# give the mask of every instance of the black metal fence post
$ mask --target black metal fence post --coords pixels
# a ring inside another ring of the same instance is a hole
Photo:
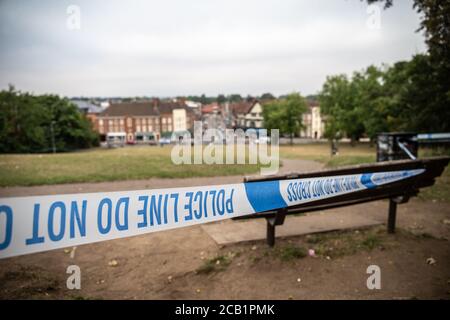
[[[268,219],[267,222],[267,233],[266,237],[268,246],[273,247],[275,243],[275,225],[273,225]]]
[[[275,243],[275,229],[277,225],[282,225],[284,222],[286,215],[287,211],[287,207],[282,209],[278,210],[273,217],[266,218],[267,224],[267,236],[266,234],[267,244],[271,247],[273,247]]]
[[[387,232],[391,234],[395,233],[396,223],[396,219],[397,203],[395,200],[391,199],[389,199],[389,207]]]

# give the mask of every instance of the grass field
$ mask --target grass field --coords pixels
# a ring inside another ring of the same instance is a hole
[[[176,165],[171,162],[171,147],[135,147],[111,149],[96,149],[80,152],[53,154],[38,154],[0,155],[0,186],[10,186],[19,185],[26,186],[65,183],[111,181],[153,178],[177,178],[240,175],[255,173],[259,170],[259,165]]]
[[[17,186],[47,185],[51,184],[85,182],[114,181],[136,179],[163,178],[211,177],[216,176],[254,174],[259,172],[259,165],[174,165],[170,159],[171,147],[150,147],[146,146],[112,149],[93,149],[80,152],[54,154],[34,154],[0,155],[0,187]],[[367,144],[358,144],[353,147],[348,144],[341,144],[338,156],[330,157],[330,144],[322,143],[290,146],[280,146],[280,159],[304,159],[318,161],[329,167],[375,162],[376,148]],[[427,188],[419,194],[421,198],[443,201],[450,201],[450,170],[447,168],[433,187]],[[434,151],[422,149],[419,156],[429,156],[442,154],[442,151]]]
[[[93,149],[79,152],[52,154],[32,154],[0,155],[0,186],[13,186],[17,185],[26,186],[65,183],[110,181],[153,178],[177,178],[200,177],[253,174],[259,172],[259,165],[174,165],[171,160],[171,147],[154,147],[145,146],[110,149]],[[328,144],[310,144],[298,146],[280,146],[280,158],[297,159],[307,159],[319,161],[332,166],[374,161],[374,149],[364,145],[353,147],[345,145],[341,148],[340,155],[331,159]]]
[[[346,143],[339,146],[339,154],[335,156],[331,157],[330,152],[330,145],[326,143],[319,143],[315,144],[310,144],[290,146],[280,146],[280,157],[290,159],[305,159],[318,161],[323,163],[328,167],[334,167],[346,165],[375,162],[376,158],[376,148],[372,147],[368,144],[358,144],[352,147],[351,145]]]

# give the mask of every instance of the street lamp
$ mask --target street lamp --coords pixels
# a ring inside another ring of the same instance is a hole
[[[52,146],[52,150],[54,154],[56,153],[56,149],[54,133],[54,125],[55,121],[51,121],[50,126],[51,134]]]

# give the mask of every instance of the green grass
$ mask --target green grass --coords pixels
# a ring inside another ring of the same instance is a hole
[[[379,248],[384,248],[384,239],[386,236],[385,230],[380,228],[376,228],[372,229],[355,232],[341,231],[315,234],[308,236],[306,241],[315,249],[317,255],[334,258],[354,254],[360,251],[370,251]]]
[[[93,149],[79,152],[52,154],[6,154],[0,155],[0,187],[13,186],[26,186],[68,183],[113,181],[155,178],[181,178],[255,174],[259,173],[260,165],[241,165],[177,165],[173,164],[170,157],[172,148],[168,146],[162,148],[145,146],[141,147],[132,147],[113,149]],[[311,144],[291,147],[287,146],[280,146],[280,158],[317,160],[332,165],[337,165],[350,161],[356,162],[361,161],[359,157],[374,154],[374,149],[363,144],[353,148],[345,144],[341,146],[341,155],[331,158],[329,154],[329,144]],[[349,157],[355,157],[355,159],[349,160]]]
[[[327,167],[338,167],[342,166],[355,165],[367,163],[372,163],[376,161],[376,159],[375,155],[363,155],[359,156],[340,156],[334,157],[327,161],[326,164]]]
[[[310,144],[291,146],[280,146],[280,157],[290,159],[301,159],[318,161],[324,164],[328,167],[333,167],[366,163],[375,162],[376,158],[376,146],[371,146],[367,143],[356,144],[353,148],[349,143],[341,143],[339,147],[339,154],[334,156],[330,156],[330,145],[327,143],[318,143],[316,144]]]
[[[276,254],[281,260],[286,261],[290,261],[306,257],[307,255],[307,251],[305,248],[289,244],[276,250],[275,252]]]
[[[448,165],[439,178],[437,178],[434,185],[430,187],[422,189],[419,194],[419,198],[423,200],[428,200],[445,201],[450,202],[450,169]],[[444,149],[441,148],[437,149],[421,149],[419,153],[419,157],[423,157],[438,156],[445,155],[450,156],[450,149]]]
[[[265,248],[261,254],[257,254],[251,257],[252,263],[256,263],[263,259],[267,259],[268,258],[273,259],[275,258],[285,262],[291,262],[300,259],[304,258],[308,255],[307,250],[304,246],[288,243],[279,244],[272,248]]]
[[[368,234],[361,242],[361,246],[369,250],[372,250],[378,247],[380,247],[382,242],[380,237],[378,235],[372,234]]]
[[[171,147],[147,147],[132,147],[113,149],[94,149],[79,152],[55,154],[36,154],[0,155],[0,187],[44,185],[67,183],[113,181],[155,178],[180,178],[259,174],[260,165],[206,165],[174,165],[171,160]],[[280,158],[313,160],[321,162],[327,167],[335,167],[375,162],[376,146],[371,146],[367,143],[360,143],[352,147],[347,143],[340,143],[338,156],[330,157],[330,146],[327,142],[292,146],[280,146]],[[432,188],[424,188],[418,197],[425,200],[450,201],[450,171],[448,166]],[[419,157],[449,154],[449,150],[421,148]]]
[[[231,256],[220,255],[204,261],[204,263],[196,270],[197,274],[209,274],[215,272],[223,271],[230,265],[231,261]]]
[[[280,156],[289,159],[299,159],[314,160],[323,163],[327,167],[335,167],[368,163],[372,163],[376,161],[376,146],[371,146],[367,143],[356,144],[353,148],[349,143],[339,145],[339,155],[331,157],[330,152],[330,148],[329,144],[321,143],[323,144],[313,144],[294,146],[280,146]],[[450,202],[450,169],[448,165],[442,174],[438,179],[433,186],[422,189],[418,197],[423,200],[433,200],[446,202]],[[432,149],[423,147],[419,149],[419,158],[444,155],[450,155],[450,149]]]
[[[253,174],[259,172],[259,165],[209,165],[205,164],[197,165],[176,165],[171,162],[171,147],[150,147],[135,147],[112,149],[96,149],[80,152],[53,154],[34,154],[0,155],[0,186],[21,186],[44,185],[66,183],[112,181],[155,178],[178,178],[201,177]]]

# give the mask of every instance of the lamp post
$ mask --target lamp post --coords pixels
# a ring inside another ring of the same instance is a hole
[[[54,125],[55,121],[51,121],[50,126],[51,134],[52,146],[52,150],[54,154],[56,153],[56,149],[54,133]]]

